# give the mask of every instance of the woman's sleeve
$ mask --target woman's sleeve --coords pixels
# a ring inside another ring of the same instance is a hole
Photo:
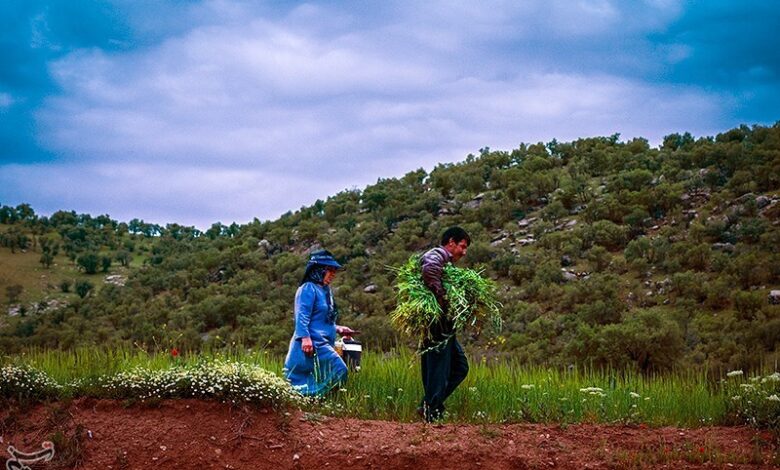
[[[310,337],[309,326],[316,293],[314,286],[310,283],[304,283],[297,292],[295,300],[295,331],[294,338],[298,340],[305,337]]]

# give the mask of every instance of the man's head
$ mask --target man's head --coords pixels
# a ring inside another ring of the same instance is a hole
[[[457,262],[461,258],[466,255],[468,245],[470,244],[470,238],[467,232],[460,227],[456,226],[448,229],[442,234],[441,244],[452,256],[453,262]]]

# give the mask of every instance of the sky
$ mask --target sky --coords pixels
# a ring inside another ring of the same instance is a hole
[[[665,135],[677,132],[710,137],[742,124],[772,125],[780,119],[780,3],[773,1],[668,0],[380,1],[265,2],[221,0],[9,0],[0,3],[0,205],[30,204],[41,216],[62,210],[163,224],[178,223],[205,229],[212,224],[269,220],[332,195],[422,168],[430,172],[438,163],[457,162],[482,148],[510,150],[521,144],[621,134],[621,141],[643,136],[656,146]]]

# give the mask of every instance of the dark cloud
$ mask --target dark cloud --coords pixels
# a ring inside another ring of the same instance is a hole
[[[333,193],[441,162],[458,160],[482,147],[512,148],[521,143],[621,133],[624,138],[643,136],[657,143],[666,134],[685,131],[708,136],[744,122],[772,123],[778,117],[777,56],[771,35],[779,8],[760,1],[731,4],[667,0],[609,1],[437,2],[433,1],[269,3],[223,0],[154,2],[119,0],[112,2],[39,2],[0,7],[0,162],[0,200],[55,209],[68,204],[78,210],[209,226],[210,222],[270,218]],[[45,177],[46,187],[35,183]]]
[[[57,84],[49,74],[49,63],[77,49],[84,48],[99,48],[105,50],[119,50],[127,47],[131,39],[129,31],[120,14],[108,4],[98,1],[24,1],[24,2],[0,2],[0,93],[7,98],[0,105],[0,163],[43,160],[52,158],[52,153],[38,145],[38,130],[33,113],[39,106],[43,97],[58,92]]]
[[[762,0],[747,2],[722,1],[693,2],[684,12],[679,19],[671,24],[666,31],[652,35],[651,40],[668,53],[664,73],[649,78],[681,84],[693,84],[721,94],[734,101],[734,118],[750,123],[777,120],[780,107],[780,50],[777,29],[780,24],[780,7],[776,1]]]

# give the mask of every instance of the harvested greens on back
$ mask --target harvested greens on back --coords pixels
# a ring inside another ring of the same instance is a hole
[[[480,331],[487,325],[496,333],[501,332],[502,322],[499,310],[501,306],[496,299],[496,285],[492,280],[482,277],[482,271],[456,267],[448,263],[444,269],[442,280],[449,302],[449,315],[453,322],[455,332],[462,331],[468,326],[473,327]],[[442,311],[433,293],[426,286],[423,281],[419,255],[413,255],[399,268],[392,268],[396,273],[396,288],[397,308],[389,315],[392,325],[403,333],[417,339],[420,343],[429,338],[430,327],[440,319]]]

